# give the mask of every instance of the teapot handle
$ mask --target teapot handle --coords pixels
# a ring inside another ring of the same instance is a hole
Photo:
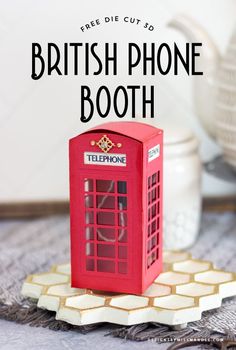
[[[197,42],[202,43],[200,50],[200,56],[198,60],[198,65],[197,69],[204,72],[202,76],[198,76],[194,77],[194,101],[196,108],[196,113],[200,121],[204,128],[211,137],[215,139],[215,106],[217,89],[216,88],[215,79],[220,61],[220,55],[216,46],[210,36],[200,24],[190,17],[184,14],[179,14],[168,23],[168,26],[176,29],[181,32],[192,42]]]

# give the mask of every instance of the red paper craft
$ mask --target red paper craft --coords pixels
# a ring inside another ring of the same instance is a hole
[[[72,287],[139,294],[143,293],[162,270],[162,138],[163,134],[161,130],[146,124],[134,122],[114,122],[100,125],[70,140],[70,199]]]

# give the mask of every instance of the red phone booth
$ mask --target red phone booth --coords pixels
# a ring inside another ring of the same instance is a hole
[[[70,140],[70,195],[72,287],[139,294],[144,292],[162,270],[162,131],[149,125],[135,122],[114,122],[103,124],[75,137]]]

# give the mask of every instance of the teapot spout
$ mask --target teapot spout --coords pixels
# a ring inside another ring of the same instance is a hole
[[[200,50],[200,56],[197,62],[197,70],[203,72],[203,76],[195,76],[194,81],[194,100],[197,114],[203,126],[211,137],[215,138],[215,131],[214,112],[216,93],[215,79],[217,70],[220,62],[220,55],[218,49],[209,35],[197,22],[188,16],[184,15],[178,15],[170,21],[168,25],[173,28],[178,30],[186,36],[190,42],[197,42],[202,43]]]

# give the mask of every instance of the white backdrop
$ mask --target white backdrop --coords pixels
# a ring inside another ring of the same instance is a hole
[[[80,119],[79,95],[81,83],[86,83],[95,87],[107,83],[111,88],[117,85],[130,83],[147,84],[148,77],[136,76],[128,78],[125,70],[120,66],[121,74],[114,78],[100,76],[101,80],[93,78],[46,76],[37,81],[31,80],[31,42],[38,42],[44,45],[48,42],[54,42],[59,45],[65,42],[117,42],[121,47],[130,41],[139,42],[160,42],[174,40],[181,46],[187,41],[181,34],[166,26],[169,20],[179,13],[189,14],[201,24],[211,35],[223,54],[234,25],[236,16],[236,4],[234,0],[177,0],[119,1],[115,2],[107,0],[92,1],[72,0],[42,0],[38,1],[30,0],[0,0],[0,165],[0,202],[49,199],[56,200],[68,198],[68,139],[91,126],[103,122],[97,118],[88,124],[81,124]],[[202,140],[201,149],[202,158],[206,160],[218,153],[219,149],[208,137],[197,120],[193,104],[192,79],[182,75],[177,77],[170,76],[158,79],[151,76],[150,83],[157,84],[157,106],[158,115],[155,120],[155,124],[160,125],[166,120],[191,126]],[[80,27],[91,20],[113,15],[137,17],[155,26],[155,30],[150,32],[130,24],[106,24],[82,33]],[[236,192],[235,187],[205,175],[203,189],[205,195],[216,195]]]

